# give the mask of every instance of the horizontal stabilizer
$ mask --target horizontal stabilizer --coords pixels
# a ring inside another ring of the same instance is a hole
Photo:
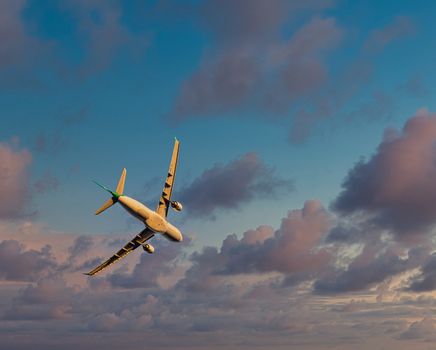
[[[95,215],[97,215],[99,214],[116,203],[116,199],[112,197],[113,198],[108,199],[96,212]]]
[[[124,187],[126,176],[126,170],[124,167],[119,181],[115,192],[111,191],[111,190],[95,181],[94,182],[100,187],[111,194],[113,196],[105,202],[102,207],[101,207],[97,210],[95,214],[97,215],[99,214],[117,202],[119,197],[123,195]]]

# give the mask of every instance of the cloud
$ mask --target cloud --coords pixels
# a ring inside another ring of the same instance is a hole
[[[51,246],[49,245],[44,246],[41,250],[27,249],[17,240],[5,240],[0,242],[0,279],[12,281],[34,281],[39,277],[50,272],[57,265],[51,252]]]
[[[403,16],[397,16],[394,20],[382,29],[378,29],[373,31],[365,43],[364,47],[367,51],[374,52],[383,50],[387,45],[396,40],[403,38],[408,37],[415,33],[415,26],[411,18]]]
[[[232,109],[247,108],[248,105],[255,104],[257,109],[286,115],[292,102],[317,88],[325,79],[327,74],[323,62],[323,55],[337,45],[341,36],[341,31],[332,18],[314,17],[302,26],[289,38],[283,38],[282,28],[299,13],[321,9],[331,6],[331,1],[310,1],[303,4],[299,2],[278,0],[267,3],[261,0],[232,2],[211,0],[204,3],[197,9],[201,24],[212,36],[214,44],[203,59],[198,70],[193,72],[182,84],[179,93],[169,114],[171,118],[179,120],[195,117],[209,117]]]
[[[5,318],[9,320],[44,320],[51,319],[56,320],[71,317],[69,313],[71,310],[72,299],[77,296],[73,287],[68,287],[64,279],[58,276],[51,276],[51,277],[39,279],[35,285],[30,284],[22,290],[14,300],[10,308],[6,311]]]
[[[410,278],[409,283],[410,283],[407,289],[414,292],[420,292],[431,291],[436,289],[436,254],[434,253],[429,255],[427,259],[423,262],[420,273]]]
[[[406,271],[411,270],[419,266],[425,258],[429,251],[428,248],[418,246],[408,250],[395,243],[389,242],[384,242],[378,239],[372,239],[366,241],[360,254],[353,258],[349,264],[342,268],[329,270],[314,282],[314,292],[321,294],[334,294],[365,290],[394,276]]]
[[[287,217],[283,219],[280,228],[275,231],[269,226],[261,226],[255,230],[246,231],[240,240],[233,234],[227,236],[223,241],[220,251],[213,247],[207,247],[201,253],[195,252],[191,258],[193,265],[186,273],[186,278],[179,283],[186,289],[193,292],[200,292],[218,287],[225,275],[279,273],[289,276],[288,283],[295,283],[309,278],[323,269],[329,263],[331,256],[328,251],[319,247],[323,237],[330,227],[330,218],[318,201],[307,201],[303,209],[290,211]]]
[[[172,242],[165,242],[159,241],[156,243],[152,242],[156,249],[156,254],[151,255],[142,251],[142,249],[138,248],[141,254],[140,261],[136,264],[131,272],[120,269],[115,271],[106,277],[112,286],[124,288],[136,288],[159,287],[159,277],[165,275],[169,275],[174,271],[177,264],[177,260],[182,254],[182,250],[191,242],[187,236],[186,239],[180,244],[175,244]]]
[[[245,43],[255,41],[269,40],[275,37],[283,24],[299,11],[304,10],[319,10],[331,6],[332,1],[316,0],[307,1],[303,4],[298,1],[275,0],[267,2],[260,0],[244,0],[236,2],[229,0],[220,1],[218,0],[210,0],[202,3],[199,9],[200,21],[203,27],[212,33],[215,37],[220,45],[229,45],[232,43]]]
[[[206,170],[188,186],[182,189],[179,194],[181,200],[190,215],[195,216],[211,216],[221,209],[237,209],[256,198],[269,198],[284,194],[292,189],[292,184],[290,181],[281,179],[274,174],[274,170],[266,166],[259,158],[256,153],[248,153],[240,158],[223,165],[217,164],[211,168]]]
[[[27,0],[5,0],[0,2],[0,40],[2,44],[0,48],[0,69],[10,68],[20,64],[28,64],[28,58],[26,53],[31,52],[35,55],[35,53],[39,52],[43,44],[36,39],[30,36],[22,19],[22,13],[27,4]]]
[[[336,199],[332,206],[337,213],[344,215],[364,214],[379,227],[390,230],[400,239],[409,239],[427,234],[436,221],[436,186],[434,180],[436,173],[436,164],[434,160],[436,156],[436,116],[425,110],[419,110],[415,115],[407,121],[401,133],[391,128],[386,130],[384,138],[374,155],[367,161],[361,160],[351,169],[342,185],[343,190]]]
[[[25,149],[20,150],[13,144],[9,145],[4,143],[0,143],[0,192],[5,200],[0,201],[0,219],[14,219],[25,216],[28,203],[30,199],[29,182],[29,166],[32,160],[31,154]]]
[[[105,1],[97,0],[89,1],[80,0],[76,1],[68,1],[62,4],[63,10],[75,17],[77,33],[81,42],[85,44],[86,50],[85,58],[78,73],[84,78],[91,74],[98,72],[108,67],[117,53],[123,48],[130,53],[141,53],[148,44],[148,39],[144,36],[135,34],[127,28],[122,19],[124,12],[123,4],[118,1]]]
[[[331,268],[336,250],[323,246],[323,241],[332,224],[331,218],[318,201],[307,201],[302,209],[290,211],[277,230],[267,225],[246,231],[242,236],[228,235],[219,249],[209,247],[201,251],[193,249],[189,261],[185,261],[185,249],[182,245],[156,240],[157,251],[154,255],[142,254],[140,261],[130,258],[139,257],[139,250],[99,277],[88,278],[77,272],[77,267],[96,256],[109,256],[118,246],[119,237],[63,235],[49,230],[39,230],[33,225],[23,227],[17,226],[15,231],[0,229],[1,244],[7,242],[6,237],[13,236],[21,247],[20,254],[30,251],[43,252],[42,248],[29,248],[27,242],[42,247],[49,244],[56,257],[54,265],[30,276],[29,283],[0,282],[0,324],[7,332],[1,336],[2,343],[20,348],[55,348],[64,342],[85,349],[103,345],[109,349],[121,346],[120,331],[132,341],[132,349],[143,347],[143,338],[152,348],[161,349],[176,345],[180,348],[204,347],[211,343],[231,348],[236,339],[247,348],[255,346],[273,347],[277,346],[317,348],[330,347],[350,347],[362,332],[387,345],[406,331],[406,321],[420,316],[434,301],[430,299],[405,301],[399,297],[390,303],[371,302],[375,293],[367,289],[361,291],[368,301],[358,303],[359,307],[344,307],[347,301],[346,297],[338,299],[328,295],[321,298],[311,293],[311,281]],[[177,276],[176,283],[164,288],[160,284],[158,275],[169,275],[184,263],[187,271]],[[390,248],[384,252],[381,244],[380,255],[392,256],[401,254],[402,250]],[[361,261],[370,261],[377,255],[367,251],[360,259],[361,268],[369,267]],[[353,270],[358,275],[365,274],[361,271]],[[14,339],[9,338],[10,331],[15,335]],[[31,331],[31,339],[25,336]]]
[[[412,322],[407,330],[400,334],[399,339],[406,340],[420,339],[425,338],[429,339],[429,341],[433,341],[435,339],[434,335],[435,329],[435,320],[429,317],[425,317],[419,321]]]
[[[194,115],[198,116],[226,110],[235,107],[239,107],[243,102],[247,102],[260,82],[261,78],[260,68],[256,60],[247,51],[234,49],[233,52],[227,52],[223,54],[216,59],[203,63],[201,68],[182,84],[179,95],[176,100],[172,114],[179,120]]]

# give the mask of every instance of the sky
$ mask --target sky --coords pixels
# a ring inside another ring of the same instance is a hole
[[[200,1],[0,0],[0,326],[0,349],[126,349],[309,349],[432,349],[436,340],[436,105],[432,83],[435,75],[434,2],[315,0],[206,0]],[[125,193],[155,209],[170,159],[175,136],[182,142],[173,198],[183,204],[182,214],[170,210],[169,221],[181,229],[185,239],[178,244],[157,236],[151,242],[156,252],[150,256],[139,249],[94,278],[82,275],[113,254],[144,227],[118,205],[95,217],[94,213],[108,197],[92,180],[114,189],[124,166],[127,170]]]

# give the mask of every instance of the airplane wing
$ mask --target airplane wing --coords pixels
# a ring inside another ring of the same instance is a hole
[[[84,274],[87,275],[92,276],[100,272],[104,269],[108,267],[124,257],[134,250],[139,246],[154,236],[154,232],[149,229],[150,228],[146,228],[137,235],[115,254],[100,265],[89,272]]]
[[[175,142],[171,160],[167,176],[163,190],[156,211],[160,216],[165,217],[167,216],[169,206],[171,201],[171,197],[173,186],[174,181],[176,173],[177,164],[179,151],[179,146],[180,142],[175,138]]]

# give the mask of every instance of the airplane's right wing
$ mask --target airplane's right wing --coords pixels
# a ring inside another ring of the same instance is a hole
[[[176,138],[174,146],[171,160],[167,176],[162,193],[156,211],[160,216],[165,217],[167,216],[168,210],[171,200],[171,196],[174,182],[176,173],[180,142]]]
[[[89,272],[84,274],[91,276],[95,275],[119,260],[123,258],[142,244],[154,236],[154,232],[147,228],[146,228],[137,235],[115,254],[100,265]]]

